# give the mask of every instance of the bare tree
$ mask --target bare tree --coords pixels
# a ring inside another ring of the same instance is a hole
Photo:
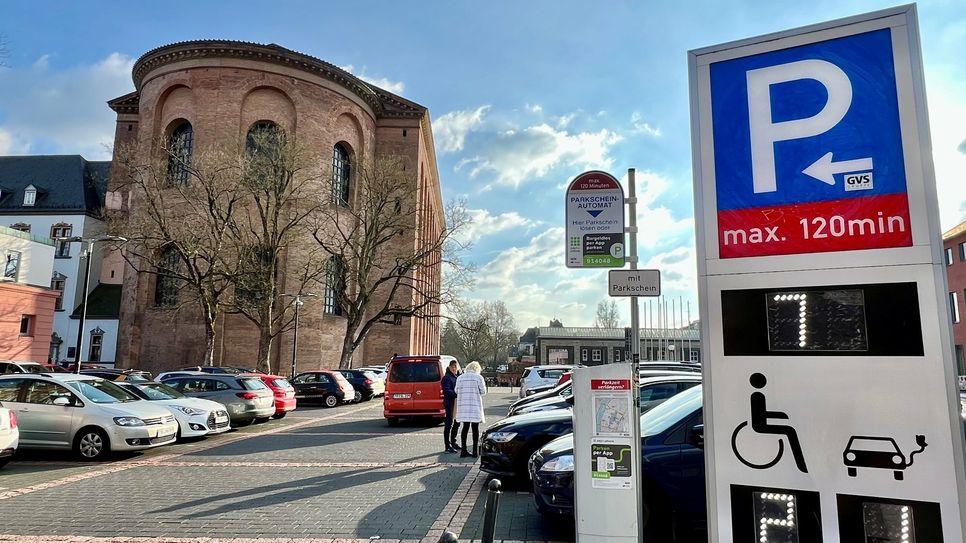
[[[244,205],[244,194],[236,188],[243,166],[231,151],[212,149],[186,156],[178,146],[162,140],[158,159],[142,161],[133,146],[117,151],[114,167],[116,172],[122,172],[114,196],[129,195],[133,213],[125,214],[109,210],[106,217],[109,231],[130,239],[123,252],[125,260],[139,273],[153,274],[161,284],[156,291],[155,304],[175,311],[200,309],[205,328],[206,348],[203,364],[213,365],[217,317],[222,311],[238,271],[239,256],[232,241],[236,217]]]
[[[459,259],[465,247],[454,237],[469,221],[463,203],[450,204],[444,211],[444,219],[437,224],[424,224],[433,217],[421,212],[420,190],[411,172],[406,173],[403,160],[387,158],[368,163],[364,159],[356,162],[362,166],[354,178],[356,195],[353,205],[341,205],[337,202],[321,207],[313,236],[329,258],[327,287],[347,323],[340,358],[340,368],[350,368],[353,354],[377,323],[397,324],[404,318],[438,318],[440,306],[451,303],[466,280],[468,268]],[[445,281],[438,280],[445,267],[447,271]]]
[[[483,309],[488,329],[487,333],[489,362],[492,367],[505,362],[509,353],[509,349],[519,341],[519,332],[516,328],[513,317],[502,300],[492,302],[484,302]]]
[[[615,300],[602,300],[597,305],[595,322],[594,326],[598,328],[618,328],[620,323],[618,308]]]
[[[286,135],[273,124],[261,124],[249,132],[238,189],[244,196],[245,212],[236,217],[230,238],[240,259],[231,309],[247,318],[259,328],[257,364],[261,371],[271,371],[271,351],[275,337],[290,328],[292,318],[289,306],[279,297],[282,284],[289,293],[302,293],[316,283],[322,275],[327,257],[316,247],[298,241],[310,239],[310,221],[321,208],[322,175],[318,166],[322,161]],[[279,274],[284,261],[285,277]]]
[[[443,332],[443,352],[464,361],[480,360],[488,367],[494,367],[505,362],[510,349],[518,343],[519,333],[515,326],[513,317],[502,301],[470,303],[461,304],[453,316],[448,320]]]

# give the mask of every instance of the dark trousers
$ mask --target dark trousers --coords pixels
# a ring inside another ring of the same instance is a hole
[[[456,448],[459,423],[454,421],[454,405],[451,403],[444,403],[445,413],[444,438],[444,446],[449,447]]]
[[[464,422],[462,432],[462,449],[466,450],[468,431],[472,428],[473,442],[473,449],[472,447],[473,454],[476,454],[478,445],[479,433],[479,423],[473,422]]]

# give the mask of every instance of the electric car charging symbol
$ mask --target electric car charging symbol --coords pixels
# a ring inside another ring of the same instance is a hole
[[[904,476],[903,471],[914,464],[914,456],[924,451],[927,446],[925,435],[916,435],[916,443],[920,448],[910,453],[907,460],[894,439],[890,437],[856,436],[851,437],[843,454],[844,461],[849,477],[857,477],[857,468],[867,468],[892,469],[895,480],[903,480]]]

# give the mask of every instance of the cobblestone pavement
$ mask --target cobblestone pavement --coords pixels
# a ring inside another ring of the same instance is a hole
[[[328,409],[302,406],[286,418],[209,438],[118,457],[106,463],[78,463],[62,452],[23,451],[0,474],[0,542],[151,542],[336,541],[405,541],[435,543],[447,527],[469,540],[479,538],[485,477],[470,460],[441,452],[441,426],[415,423],[390,429],[382,417],[381,402],[377,401]],[[506,493],[497,527],[498,538],[536,541],[573,539],[573,530],[543,520],[533,509],[525,488]],[[489,423],[499,419],[515,396],[497,388],[485,400]]]

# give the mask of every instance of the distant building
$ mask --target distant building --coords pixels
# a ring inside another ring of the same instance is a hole
[[[521,344],[532,339],[536,364],[572,364],[595,365],[630,361],[630,355],[623,328],[569,327],[548,326],[528,330],[521,339]],[[700,331],[693,325],[682,329],[667,329],[645,328],[640,329],[641,347],[641,361],[664,361],[701,362]]]
[[[208,146],[225,143],[243,144],[249,136],[268,129],[288,134],[321,154],[317,174],[331,177],[333,207],[356,208],[364,204],[360,176],[377,158],[390,157],[404,160],[405,182],[411,185],[416,214],[412,228],[398,230],[398,247],[416,247],[426,239],[435,239],[445,226],[429,109],[375,86],[334,65],[278,45],[219,40],[199,40],[170,44],[148,51],[135,62],[132,75],[135,91],[108,102],[116,113],[115,154],[129,145],[141,159],[159,156],[162,141],[175,146],[187,162]],[[138,260],[125,269],[121,299],[119,357],[122,365],[155,371],[202,363],[206,348],[201,312],[195,306],[176,311],[179,285],[169,277],[152,272]],[[345,263],[333,257],[324,286],[311,293],[318,295],[301,310],[297,359],[303,369],[338,366],[347,321],[336,301],[336,290],[346,288]],[[427,308],[425,317],[397,319],[375,325],[355,353],[354,365],[385,363],[394,353],[438,354],[441,330],[437,307]],[[254,366],[257,357],[259,333],[242,315],[230,314],[219,317],[215,364]],[[421,304],[439,291],[442,278],[438,254],[415,272],[417,288],[404,287],[394,294],[396,300]],[[110,208],[136,215],[143,212],[136,193],[126,194],[121,166],[116,167],[109,195]],[[281,284],[297,283],[304,252],[297,249],[317,244],[307,233],[284,256],[278,270]],[[292,332],[285,332],[274,341],[270,359],[273,369],[292,360]],[[381,261],[373,265],[392,268],[391,262]]]
[[[966,375],[966,354],[964,354],[964,345],[966,345],[966,299],[966,220],[943,234],[944,254],[949,291],[948,295],[953,329],[954,353],[959,375]]]
[[[45,279],[35,284],[54,290],[57,294],[53,319],[53,334],[49,351],[41,361],[74,361],[79,319],[74,316],[84,299],[82,284],[86,260],[81,258],[82,244],[51,240],[55,238],[76,236],[91,237],[104,233],[105,225],[99,217],[103,207],[111,162],[89,161],[78,155],[56,156],[18,156],[0,157],[0,224],[53,244],[52,254],[53,264]],[[82,361],[90,360],[92,354],[102,362],[112,363],[114,348],[117,340],[116,321],[112,324],[86,322]],[[102,284],[120,285],[122,279],[121,259],[118,254],[104,255],[102,246],[98,246],[93,256],[88,292],[94,291]],[[102,345],[90,351],[95,341]]]
[[[0,277],[0,360],[31,361],[44,362],[48,360],[54,324],[54,309],[58,294],[47,287],[52,273],[54,258],[54,244],[50,239],[0,226],[0,257],[3,265]]]

